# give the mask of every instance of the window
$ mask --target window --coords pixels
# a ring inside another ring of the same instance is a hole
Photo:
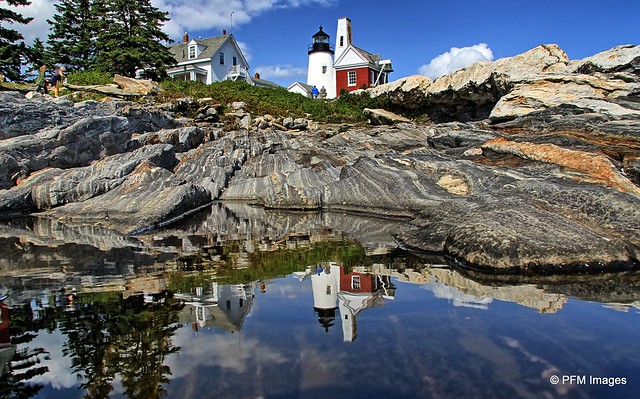
[[[190,47],[189,45],[188,59],[192,59],[196,58],[196,52],[197,46],[195,45],[191,45]]]
[[[348,86],[356,86],[357,82],[357,78],[356,71],[348,71]]]
[[[370,83],[371,85],[375,84],[375,71],[371,70],[370,71]]]
[[[331,295],[332,291],[331,287],[332,286],[328,285],[326,290],[326,294],[329,295]]]
[[[327,72],[327,67],[328,66],[324,65],[322,67],[322,74],[326,74]]]
[[[352,276],[351,283],[351,288],[355,290],[360,290],[360,276]]]
[[[224,53],[222,52],[220,52],[219,59],[220,64],[223,65],[224,65],[225,62],[224,57]]]
[[[235,56],[233,56],[233,64],[231,65],[236,66],[237,64],[237,57]]]
[[[340,36],[340,47],[344,46],[344,36]]]

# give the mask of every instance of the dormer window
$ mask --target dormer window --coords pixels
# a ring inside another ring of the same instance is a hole
[[[197,45],[191,45],[189,46],[188,59],[195,59],[197,56]]]

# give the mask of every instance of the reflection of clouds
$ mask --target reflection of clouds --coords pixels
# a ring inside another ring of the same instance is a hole
[[[61,332],[57,330],[52,333],[41,332],[33,341],[27,345],[32,348],[45,347],[49,354],[45,361],[41,356],[42,365],[48,367],[48,372],[42,375],[36,376],[29,381],[32,383],[36,383],[45,385],[49,384],[55,389],[70,388],[79,385],[77,375],[71,372],[72,369],[71,358],[63,355],[62,350],[67,338],[60,333]]]
[[[290,279],[281,279],[276,286],[267,287],[273,290],[270,292],[275,292],[279,294],[282,298],[291,299],[295,299],[301,297],[309,297],[312,293],[311,286],[310,284],[306,284],[298,280]]]
[[[520,352],[529,362],[542,364],[544,368],[541,375],[543,381],[549,381],[550,377],[564,374],[555,366],[541,356],[531,354],[518,340],[508,337],[503,338],[503,339],[506,346]],[[566,396],[571,389],[575,388],[575,386],[571,384],[566,384],[552,384],[551,387],[556,390],[556,393],[561,396]],[[545,397],[554,397],[549,392],[545,392]]]
[[[214,366],[240,373],[246,372],[248,364],[256,364],[260,366],[267,366],[271,364],[281,364],[287,360],[284,355],[270,348],[254,338],[244,340],[241,333],[229,334],[225,333],[199,334],[197,338],[193,336],[193,332],[188,325],[177,330],[172,342],[176,346],[181,348],[179,352],[168,357],[165,363],[171,368],[172,378],[179,378],[187,375],[197,368],[205,366]]]
[[[327,356],[327,351],[312,347],[310,344],[306,343],[300,346],[299,363],[300,363],[301,377],[300,386],[302,390],[334,385],[346,372],[345,368],[349,368],[344,358],[344,353],[336,354],[336,356]]]
[[[450,300],[453,305],[457,307],[466,307],[488,310],[488,305],[493,302],[493,298],[479,298],[473,295],[464,293],[456,289],[456,288],[433,282],[429,282],[420,287],[434,293],[435,297]]]

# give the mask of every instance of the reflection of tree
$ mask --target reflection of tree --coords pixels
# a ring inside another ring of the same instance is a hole
[[[179,306],[171,297],[165,294],[158,294],[151,303],[145,303],[143,296],[136,296],[125,299],[119,298],[108,301],[89,303],[80,303],[76,311],[65,313],[60,328],[69,338],[64,350],[65,355],[71,356],[73,369],[83,380],[81,387],[86,389],[85,398],[106,398],[112,390],[112,382],[117,375],[121,376],[123,385],[129,398],[158,398],[164,396],[163,384],[168,382],[169,368],[163,365],[166,355],[175,352],[179,349],[171,346],[171,338],[176,328],[172,325],[176,323]]]
[[[42,348],[30,348],[26,347],[21,349],[16,349],[15,353],[10,361],[6,365],[5,373],[0,378],[0,398],[17,398],[24,399],[34,397],[44,387],[39,384],[28,384],[25,382],[39,375],[44,375],[48,370],[47,366],[41,366],[41,359],[48,357],[48,352]],[[35,333],[48,324],[52,319],[48,317],[33,322],[30,306],[11,309],[10,314],[10,326],[11,342],[12,348],[17,348],[17,345],[24,345],[29,343],[37,336]]]

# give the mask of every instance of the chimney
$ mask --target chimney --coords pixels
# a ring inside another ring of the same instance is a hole
[[[227,33],[226,29],[223,29],[223,35],[226,36],[227,34]]]
[[[189,37],[188,32],[185,32],[183,38],[183,43],[185,43],[185,44],[189,42]]]
[[[256,72],[255,74],[255,78],[258,79],[260,79],[260,74]]]

